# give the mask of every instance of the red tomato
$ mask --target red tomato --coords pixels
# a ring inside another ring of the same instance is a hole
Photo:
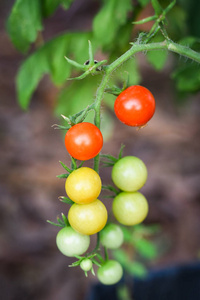
[[[79,123],[71,127],[67,132],[65,138],[65,145],[67,150],[71,156],[79,160],[88,160],[95,157],[100,152],[103,145],[103,139],[101,131],[94,124],[86,122],[82,122],[84,123]]]
[[[121,122],[127,125],[132,126],[141,126],[146,124],[152,117],[155,111],[155,100],[152,94],[147,88],[137,85],[133,86],[131,86],[125,90],[116,98],[114,106],[114,110],[117,117]]]

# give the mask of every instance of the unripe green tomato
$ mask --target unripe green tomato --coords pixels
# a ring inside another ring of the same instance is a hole
[[[122,267],[119,262],[118,262],[114,260],[108,260],[100,267],[99,268],[97,272],[97,276],[100,282],[106,285],[111,285],[116,283],[119,282],[122,277],[123,273],[123,271]]]
[[[120,227],[121,226],[119,226],[115,224],[111,223],[107,225],[106,225],[100,233],[100,240],[103,246],[104,246],[110,249],[114,249],[118,248],[122,245],[124,238],[123,233]]]
[[[140,223],[145,219],[148,213],[148,203],[145,197],[139,192],[122,192],[119,194],[114,198],[112,207],[113,213],[118,222],[124,225],[132,226]]]
[[[134,156],[126,156],[117,161],[113,167],[112,172],[112,179],[114,183],[117,187],[123,191],[129,192],[133,192],[139,190],[145,183],[147,179],[147,169],[145,165],[142,160]]]
[[[56,242],[57,246],[61,253],[67,256],[72,257],[76,255],[80,255],[87,251],[88,248],[90,244],[90,238],[88,235],[84,235],[79,233],[69,226],[62,228],[58,233],[56,238]]]
[[[90,271],[93,265],[92,261],[90,259],[86,258],[87,259],[83,259],[80,264],[81,269],[86,272]]]

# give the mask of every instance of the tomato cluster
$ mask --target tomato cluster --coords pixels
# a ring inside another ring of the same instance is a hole
[[[114,166],[112,170],[112,179],[116,186],[122,191],[114,198],[112,207],[113,213],[116,218],[118,222],[124,225],[135,225],[143,221],[147,215],[148,211],[148,204],[146,198],[138,191],[145,183],[147,179],[147,170],[145,165],[142,160],[136,157],[132,156],[128,156],[119,160]]]
[[[93,251],[83,256],[79,257],[88,250],[90,243],[90,236],[99,232],[98,239],[99,243],[106,249],[115,249],[121,246],[125,240],[121,226],[113,223],[107,223],[108,214],[105,205],[98,198],[101,192],[102,184],[100,176],[94,169],[80,165],[78,168],[75,163],[76,168],[69,169],[65,166],[68,171],[65,187],[66,193],[71,204],[72,204],[68,212],[67,224],[58,232],[56,240],[58,249],[65,255],[71,257],[78,256],[79,260],[71,266],[75,266],[79,265],[86,275],[89,270],[94,274],[93,264],[98,265],[97,278],[104,284],[113,284],[119,281],[122,277],[123,273],[122,266],[116,260],[103,259],[99,253]],[[113,215],[119,223],[127,226],[131,226],[142,222],[148,214],[148,204],[146,198],[138,191],[145,183],[147,179],[147,169],[142,160],[134,156],[128,156],[114,160],[111,176],[114,184],[119,190],[113,198],[112,209]],[[155,101],[153,96],[146,88],[139,86],[132,86],[123,91],[117,98],[114,105],[115,112],[120,121],[130,126],[141,126],[147,123],[153,115],[155,110]],[[103,138],[101,132],[97,126],[87,122],[82,122],[74,125],[67,131],[65,138],[65,145],[67,150],[72,157],[72,160],[88,160],[98,155],[102,148],[103,144]],[[98,254],[99,263],[94,257]]]

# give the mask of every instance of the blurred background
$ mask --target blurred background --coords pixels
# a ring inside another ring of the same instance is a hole
[[[63,132],[51,128],[53,124],[62,122],[60,114],[68,115],[77,112],[93,100],[102,76],[88,77],[82,81],[66,82],[66,78],[78,74],[76,70],[71,70],[62,56],[66,55],[82,64],[88,58],[88,39],[92,40],[96,59],[107,59],[111,62],[129,48],[129,41],[136,41],[140,30],[148,31],[153,24],[138,25],[133,27],[132,22],[154,14],[150,1],[95,1],[89,0],[63,1],[64,8],[58,5],[62,2],[57,1],[53,7],[46,0],[36,8],[38,1],[15,1],[15,11],[11,14],[13,1],[0,0],[0,150],[1,154],[0,179],[0,294],[2,300],[74,300],[85,299],[90,293],[90,289],[98,280],[90,274],[87,279],[79,268],[67,268],[75,260],[63,256],[57,249],[55,240],[58,229],[46,222],[47,219],[53,221],[63,212],[67,214],[68,207],[59,201],[58,196],[65,195],[64,180],[55,177],[64,172],[58,161],[69,163],[69,157],[63,144]],[[155,50],[154,54],[139,54],[114,73],[110,83],[114,82],[122,87],[122,81],[127,79],[128,70],[130,83],[145,85],[155,96],[157,108],[153,118],[145,128],[138,130],[124,125],[117,120],[113,112],[114,95],[105,96],[103,107],[102,128],[105,140],[102,153],[117,155],[122,142],[125,146],[124,155],[136,155],[144,161],[148,169],[149,174],[147,182],[142,191],[148,199],[150,210],[144,225],[146,229],[150,228],[151,234],[139,249],[132,247],[132,252],[127,254],[140,264],[129,272],[127,276],[145,276],[146,271],[159,270],[173,266],[193,263],[198,264],[200,253],[200,142],[199,138],[200,130],[199,114],[200,110],[200,68],[196,63],[163,51],[159,54]],[[170,37],[199,51],[200,27],[199,22],[200,12],[199,1],[179,1],[169,15],[168,24]],[[104,184],[111,184],[111,168],[102,168],[100,174]],[[111,200],[102,198],[108,208]],[[22,31],[26,23],[29,32]],[[91,247],[96,242],[93,236]],[[167,1],[160,1],[166,7]],[[161,39],[159,35],[154,39]]]

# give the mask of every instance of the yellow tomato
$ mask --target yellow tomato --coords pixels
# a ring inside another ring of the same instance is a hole
[[[107,219],[107,210],[105,206],[100,200],[96,199],[96,200],[88,204],[73,204],[69,210],[68,215],[68,219],[70,224],[74,229],[80,233],[88,235],[91,235],[96,233],[100,231],[106,225]]]
[[[148,203],[145,197],[139,192],[121,192],[114,198],[112,207],[113,213],[118,222],[124,225],[128,225],[130,226],[135,225],[142,222],[146,217],[148,213]]]
[[[97,199],[101,191],[101,181],[100,177],[97,172],[90,168],[86,167],[83,167],[73,171],[68,177],[66,180],[65,187],[66,192],[69,198],[76,203],[80,204],[84,204],[89,203]]]

